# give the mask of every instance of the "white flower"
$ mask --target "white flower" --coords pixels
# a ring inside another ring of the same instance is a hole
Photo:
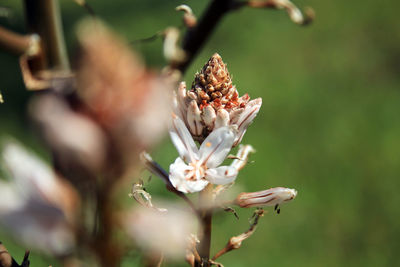
[[[176,189],[184,193],[191,193],[203,190],[209,183],[216,184],[227,184],[233,182],[238,174],[238,170],[231,166],[222,166],[218,167],[225,159],[231,149],[235,139],[235,128],[225,126],[213,131],[204,141],[198,149],[191,135],[182,120],[174,114],[170,131],[170,136],[180,156],[176,159],[174,163],[170,165],[170,173],[169,177],[171,182]]]
[[[57,178],[50,168],[43,162],[17,144],[13,143],[7,143],[2,154],[2,158],[1,162],[12,176],[11,182],[0,181],[0,194],[1,198],[0,207],[0,224],[11,234],[28,247],[37,249],[47,253],[59,255],[70,252],[74,245],[75,241],[74,233],[72,228],[74,212],[77,208],[77,196],[73,190],[68,184]]]

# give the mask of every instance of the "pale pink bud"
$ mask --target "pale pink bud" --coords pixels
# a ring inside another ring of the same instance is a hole
[[[235,204],[239,205],[240,207],[247,208],[251,207],[270,206],[276,206],[289,201],[295,198],[297,194],[297,190],[281,187],[277,187],[275,188],[271,188],[263,191],[251,192],[250,193],[246,192],[239,194],[235,200]]]

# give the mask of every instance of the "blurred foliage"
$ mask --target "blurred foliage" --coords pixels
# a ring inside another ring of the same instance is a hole
[[[240,250],[234,251],[219,259],[227,266],[399,266],[400,222],[400,195],[397,191],[400,186],[400,29],[398,21],[399,3],[394,1],[329,1],[304,0],[295,2],[301,7],[307,4],[315,9],[317,16],[314,24],[308,27],[295,26],[283,11],[242,9],[226,16],[186,74],[185,80],[190,84],[194,74],[214,52],[220,53],[226,63],[240,92],[263,98],[263,107],[242,142],[252,144],[258,151],[250,158],[255,162],[248,165],[239,175],[236,186],[250,192],[276,186],[284,186],[297,189],[299,193],[296,199],[283,207],[280,216],[271,211],[262,219],[255,235],[245,242]],[[128,41],[148,37],[170,25],[181,26],[181,15],[173,9],[183,1],[172,0],[122,1],[104,1],[88,1],[97,14]],[[16,58],[0,50],[0,89],[6,102],[0,105],[0,136],[11,135],[44,152],[27,119],[27,100],[32,94],[24,90]],[[219,214],[214,219],[213,253],[223,247],[229,238],[247,229],[251,210],[239,210],[240,221],[229,214]],[[72,1],[63,0],[61,4],[70,57],[74,55],[76,23],[88,13]],[[148,65],[158,68],[164,65],[160,40],[133,46],[142,54]],[[2,0],[1,5],[12,7],[13,15],[10,19],[0,18],[0,24],[23,33],[23,11],[20,1]],[[166,169],[178,155],[166,136],[164,144],[152,154]],[[168,196],[161,182],[154,178],[147,187],[154,196]],[[53,260],[34,254],[31,261],[34,266],[58,266]],[[193,8],[195,14],[200,15],[209,1],[184,1]],[[20,261],[24,251],[0,235],[10,251]],[[128,258],[124,266],[132,266]]]

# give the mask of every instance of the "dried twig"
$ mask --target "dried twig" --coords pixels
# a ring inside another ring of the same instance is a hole
[[[266,1],[247,1],[246,5],[253,8],[264,8],[281,9],[285,9],[287,12],[291,20],[295,23],[301,25],[306,25],[310,24],[313,20],[315,16],[313,9],[309,8],[305,9],[304,16],[303,14],[297,6],[290,1],[288,0],[268,0]]]
[[[231,11],[244,7],[262,8],[285,9],[288,13],[292,21],[301,25],[307,25],[314,19],[314,11],[310,8],[306,10],[304,17],[302,13],[293,3],[288,0],[278,0],[256,1],[221,0],[212,0],[210,4],[199,21],[197,23],[195,27],[189,28],[184,38],[182,46],[183,50],[187,53],[187,58],[183,61],[172,66],[172,67],[177,69],[184,73],[200,49],[205,43],[224,15]]]
[[[260,217],[262,217],[265,211],[261,209],[257,209],[253,215],[254,219],[254,220],[249,229],[245,232],[237,236],[232,237],[228,242],[225,247],[218,252],[212,259],[213,261],[215,260],[224,254],[232,250],[238,249],[241,247],[242,241],[243,241],[250,237],[255,231]]]

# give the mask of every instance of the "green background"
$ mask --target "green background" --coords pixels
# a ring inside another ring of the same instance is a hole
[[[400,195],[398,191],[400,183],[400,42],[399,3],[395,1],[326,1],[308,0],[295,2],[301,7],[312,6],[317,14],[315,23],[308,27],[301,27],[292,23],[284,11],[245,9],[231,13],[225,17],[187,72],[184,79],[190,84],[194,75],[214,52],[218,52],[226,63],[240,94],[248,92],[252,98],[263,97],[263,107],[242,141],[253,145],[258,152],[250,158],[255,162],[250,164],[239,174],[236,185],[246,191],[254,191],[279,186],[294,188],[299,192],[295,200],[283,206],[280,216],[271,211],[262,219],[255,235],[243,243],[242,248],[218,259],[226,266],[399,266],[400,232]],[[190,5],[199,16],[209,1],[179,1],[151,0],[141,1],[88,1],[99,17],[127,40],[135,40],[147,37],[171,25],[181,26],[181,15],[173,7],[183,3]],[[6,101],[0,105],[0,136],[13,135],[45,157],[47,153],[42,147],[27,118],[26,102],[32,94],[24,90],[16,58],[0,50],[0,89]],[[246,230],[252,210],[239,210],[239,222],[230,214],[218,214],[214,220],[213,251],[221,249],[230,237]],[[61,1],[66,40],[72,57],[75,45],[75,26],[87,13],[73,1]],[[141,53],[149,66],[160,69],[164,64],[160,40],[132,47]],[[0,18],[1,25],[20,32],[24,31],[23,13],[20,1],[2,0],[0,5],[12,7],[14,13],[10,19]],[[176,158],[177,153],[166,136],[164,143],[152,153],[165,168]],[[0,238],[20,262],[24,251],[1,233]],[[35,254],[31,258],[32,266],[57,266],[53,259]],[[161,182],[153,179],[147,187],[154,197],[167,195]],[[128,258],[124,265],[139,264],[137,259],[130,262]]]

